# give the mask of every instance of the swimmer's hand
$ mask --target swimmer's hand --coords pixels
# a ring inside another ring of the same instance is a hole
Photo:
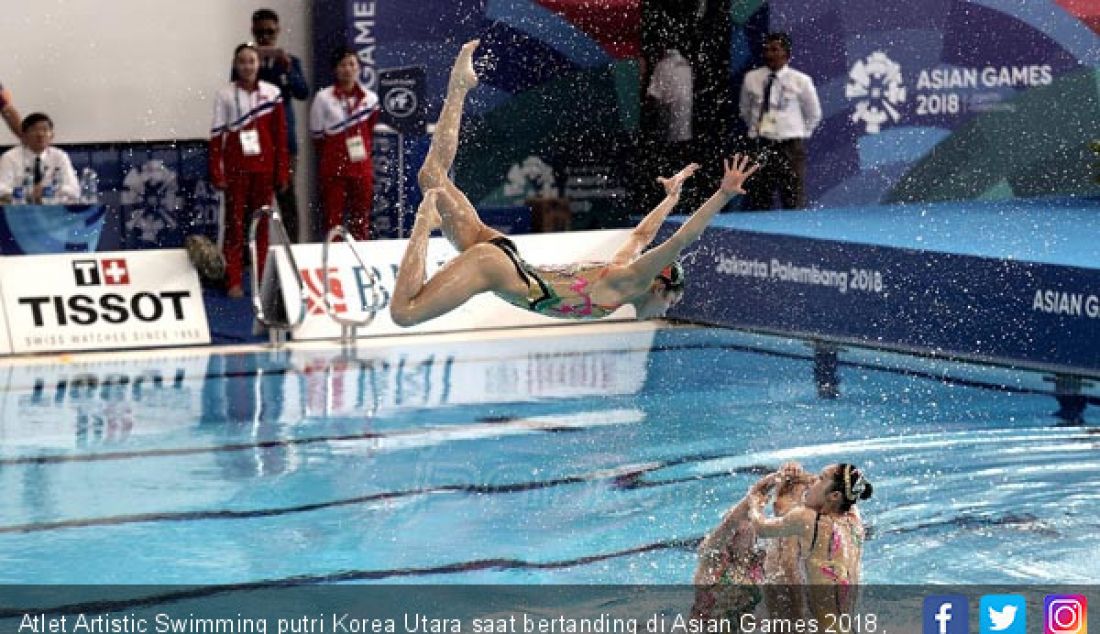
[[[679,195],[684,181],[695,173],[701,166],[696,163],[691,163],[673,176],[669,178],[661,177],[657,178],[658,182],[664,187],[666,194],[670,196]]]
[[[806,484],[812,484],[813,476],[805,471],[798,462],[793,462],[783,463],[778,472],[783,485]]]
[[[743,188],[743,183],[759,169],[759,164],[754,163],[750,165],[750,159],[749,155],[736,154],[730,159],[724,160],[724,174],[720,186],[721,191],[730,195],[746,194]]]
[[[761,478],[750,488],[749,493],[754,502],[763,503],[777,484],[778,484],[780,475],[777,473],[772,473]]]

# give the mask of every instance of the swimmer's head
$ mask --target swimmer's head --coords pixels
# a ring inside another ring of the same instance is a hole
[[[857,502],[870,498],[873,492],[873,488],[870,482],[866,480],[861,470],[851,464],[839,463],[825,468],[805,494],[804,501],[805,506],[821,512],[829,512],[844,513],[850,510]]]
[[[678,259],[667,266],[656,276],[655,281],[663,285],[666,291],[682,291],[685,283],[685,275],[682,265]]]
[[[662,269],[654,279],[647,293],[635,305],[638,319],[645,319],[663,317],[671,307],[677,304],[683,297],[685,278],[683,267],[679,261],[674,262]]]

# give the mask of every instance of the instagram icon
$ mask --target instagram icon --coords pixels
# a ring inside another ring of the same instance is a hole
[[[1044,602],[1044,634],[1087,634],[1087,598],[1082,595],[1046,595]]]

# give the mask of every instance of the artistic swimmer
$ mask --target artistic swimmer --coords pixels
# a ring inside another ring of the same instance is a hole
[[[447,313],[480,293],[491,292],[514,305],[547,316],[566,319],[599,319],[624,305],[632,304],[639,320],[661,316],[682,297],[685,277],[677,259],[681,251],[697,239],[711,220],[734,196],[744,194],[743,184],[758,168],[738,154],[727,161],[719,189],[663,244],[644,252],[677,202],[684,182],[699,168],[692,163],[671,178],[661,179],[667,197],[642,220],[608,262],[536,267],[523,260],[512,240],[482,222],[472,204],[448,176],[457,152],[459,130],[465,96],[478,82],[471,60],[479,42],[475,40],[464,45],[451,72],[446,97],[432,144],[418,177],[424,195],[399,270],[391,304],[391,317],[400,326],[412,326]],[[459,253],[439,271],[426,280],[427,247],[431,232],[438,226]]]
[[[780,517],[765,518],[762,511],[767,499],[768,479],[775,483],[776,475],[768,476],[750,490],[748,516],[759,538],[792,538],[806,586],[810,615],[823,623],[827,614],[837,615],[852,612],[856,599],[855,592],[859,586],[865,530],[856,504],[871,497],[873,488],[860,469],[850,464],[842,463],[827,466],[804,493],[802,505],[791,509]]]
[[[698,548],[699,562],[692,581],[696,588],[695,602],[692,612],[695,618],[738,618],[743,614],[754,612],[761,601],[765,601],[771,614],[800,614],[804,608],[801,599],[789,590],[804,583],[797,561],[797,550],[786,551],[792,545],[783,540],[771,540],[766,550],[758,544],[756,530],[750,516],[756,499],[765,498],[775,489],[774,513],[780,516],[799,506],[806,490],[815,479],[795,463],[786,463],[777,472],[759,480],[740,501],[728,510],[718,525],[703,540]]]

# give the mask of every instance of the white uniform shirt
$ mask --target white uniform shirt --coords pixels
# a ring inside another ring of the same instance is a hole
[[[59,148],[49,146],[40,154],[43,177],[43,182],[54,190],[52,202],[62,203],[78,201],[80,196],[80,187],[78,179],[68,154]],[[24,144],[9,150],[0,157],[0,196],[12,196],[15,187],[24,186],[24,196],[29,196],[33,185],[34,170],[36,154]]]
[[[353,105],[347,100],[340,99],[336,94],[334,85],[318,91],[310,110],[310,133],[313,138],[317,139],[327,136],[341,135],[348,129],[365,120],[379,107],[379,97],[375,92],[360,84],[359,88],[365,96]]]
[[[671,142],[689,141],[692,137],[693,76],[690,64],[678,50],[672,49],[655,67],[646,93],[654,98],[669,111],[669,127],[666,139]]]
[[[749,136],[754,138],[760,136],[773,140],[785,140],[795,138],[808,138],[822,119],[821,106],[811,78],[807,75],[786,66],[777,71],[771,92],[769,115],[774,115],[774,129],[760,131],[761,115],[766,85],[771,70],[765,66],[746,73],[740,96],[740,116],[749,128]]]
[[[246,128],[254,128],[259,120],[271,114],[277,104],[282,101],[282,93],[278,87],[268,82],[259,80],[255,90],[247,91],[239,87],[235,81],[221,87],[216,94],[211,136],[215,137],[223,133],[234,133]],[[288,103],[283,107],[290,107]]]

